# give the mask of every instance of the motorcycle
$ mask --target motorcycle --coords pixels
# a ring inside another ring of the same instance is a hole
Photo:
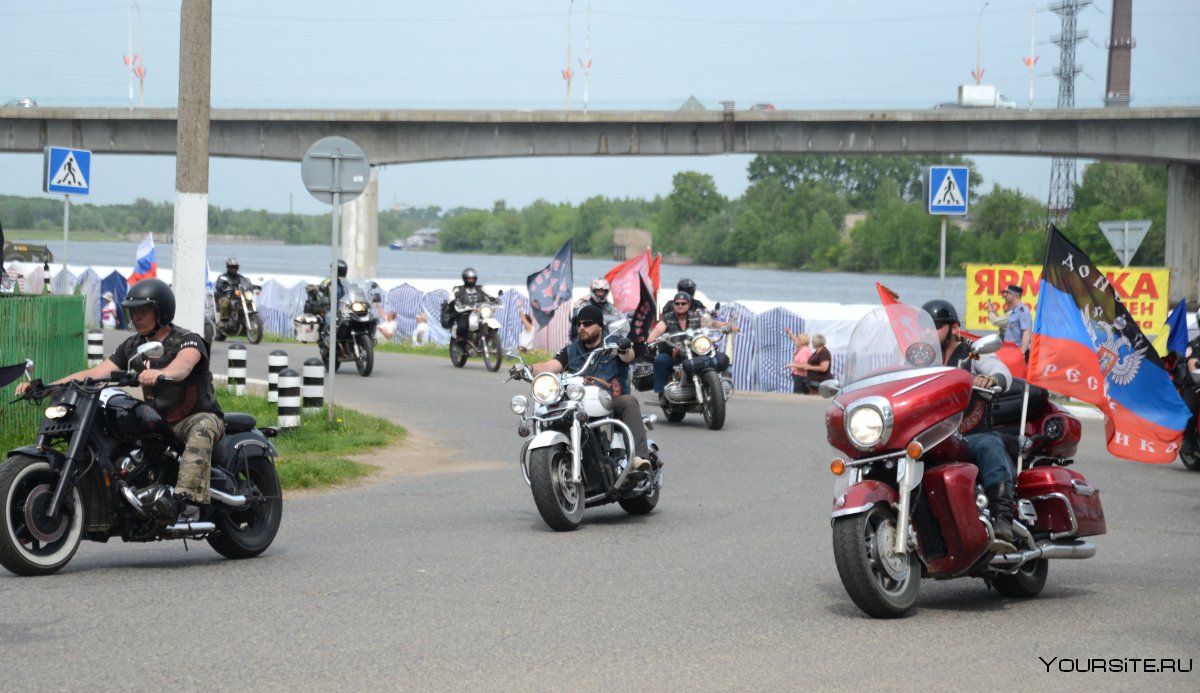
[[[456,302],[449,308],[455,317],[450,324],[450,360],[455,367],[461,368],[471,356],[482,355],[487,371],[497,372],[502,364],[503,356],[501,334],[501,325],[495,316],[500,302],[498,297],[476,306],[468,306]],[[457,332],[458,328],[456,316],[470,312],[465,351],[459,347]]]
[[[517,351],[510,351],[508,355],[519,362],[510,369],[510,379],[530,382],[533,406],[524,395],[515,395],[510,402],[511,411],[520,417],[518,436],[531,438],[523,445],[519,458],[522,474],[531,491],[539,513],[547,525],[557,531],[572,531],[581,525],[584,509],[616,502],[629,514],[644,515],[653,511],[659,501],[663,480],[656,442],[649,440],[650,470],[633,469],[633,435],[627,426],[613,415],[612,398],[607,389],[595,384],[583,375],[597,356],[617,353],[615,343],[593,350],[578,372],[532,374]],[[652,430],[656,417],[643,417],[647,430]]]
[[[1179,382],[1184,383],[1180,389],[1180,395],[1193,413],[1184,431],[1179,452],[1179,459],[1186,468],[1192,471],[1200,471],[1200,417],[1196,413],[1196,400],[1200,398],[1200,371],[1186,372],[1186,360],[1182,365]]]
[[[681,422],[688,412],[701,412],[709,430],[720,430],[725,423],[727,402],[733,394],[733,381],[729,372],[730,362],[728,356],[717,349],[717,342],[730,331],[727,325],[719,328],[702,327],[697,324],[681,332],[663,335],[652,343],[656,348],[671,353],[677,348],[680,352],[680,359],[674,366],[673,373],[664,390],[665,402],[662,407],[665,418],[672,423]],[[639,364],[636,373],[638,390],[647,390],[647,375],[652,379],[653,364]]]
[[[1031,389],[1031,415],[1019,450],[1028,462],[1016,477],[1014,543],[996,539],[977,471],[959,429],[969,404],[968,418],[1000,412],[993,420],[1002,438],[1019,430],[1019,406],[1014,422],[1012,398],[986,402],[992,391],[972,387],[972,374],[960,368],[943,366],[937,332],[927,313],[908,305],[876,308],[856,325],[850,341],[844,384],[832,379],[821,385],[821,395],[833,399],[826,414],[828,440],[839,454],[830,465],[836,477],[831,517],[834,558],[843,586],[857,607],[874,618],[901,617],[916,604],[922,578],[980,577],[1006,597],[1035,597],[1045,586],[1050,559],[1084,559],[1095,555],[1095,545],[1080,538],[1107,532],[1099,492],[1080,473],[1068,468],[1077,450],[1081,428],[1078,420]],[[996,352],[1000,339],[991,335],[974,343],[976,355]]]
[[[336,355],[333,366],[335,373],[343,361],[354,361],[358,374],[363,377],[369,376],[373,370],[376,339],[375,334],[378,321],[371,312],[371,304],[364,288],[347,281],[343,298],[339,300],[336,340]],[[322,323],[318,345],[322,362],[327,370],[330,366],[327,325],[328,319]]]
[[[11,451],[0,469],[0,497],[5,502],[0,520],[0,565],[19,576],[49,575],[66,566],[84,538],[103,543],[116,536],[129,543],[173,539],[205,539],[221,556],[244,559],[259,555],[270,546],[279,528],[282,511],[281,489],[274,462],[277,452],[268,440],[278,432],[269,428],[256,428],[256,420],[248,414],[224,413],[226,433],[212,450],[211,501],[195,520],[177,520],[179,509],[171,493],[183,449],[168,425],[153,408],[118,389],[137,385],[137,374],[122,370],[105,377],[44,386],[37,380],[21,399],[35,401],[50,398],[34,444]],[[164,347],[157,341],[140,346],[134,358],[160,358]]]
[[[223,319],[217,318],[215,322],[215,340],[222,341],[229,337],[245,335],[250,344],[259,344],[263,337],[264,329],[262,320],[258,313],[256,305],[256,293],[262,287],[245,282],[239,286],[231,289],[227,317]]]

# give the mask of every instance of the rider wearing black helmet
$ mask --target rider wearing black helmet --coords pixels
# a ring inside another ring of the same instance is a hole
[[[989,501],[989,511],[997,538],[1011,542],[1013,538],[1012,524],[1014,499],[1013,477],[1008,454],[1000,437],[990,430],[989,401],[973,393],[959,428],[970,451],[972,461],[979,469],[979,478]],[[960,321],[955,307],[945,300],[935,299],[925,303],[923,309],[932,317],[942,349],[944,365],[962,368],[974,375],[973,386],[990,389],[998,384],[1003,392],[1012,383],[1012,377],[1006,366],[992,354],[972,356],[973,342],[962,337],[959,331]]]
[[[226,261],[226,272],[218,277],[215,283],[215,296],[221,320],[226,321],[228,317],[230,303],[234,290],[241,288],[248,288],[253,285],[243,276],[239,274],[239,261],[234,257],[229,257]]]
[[[478,273],[472,268],[468,267],[461,273],[462,284],[453,288],[453,293],[455,306],[469,309],[493,300],[478,283]],[[464,352],[467,347],[467,340],[470,332],[469,328],[470,310],[460,310],[455,317],[456,326],[455,337]]]
[[[677,292],[684,292],[689,295],[691,302],[690,311],[702,311],[707,309],[706,305],[695,297],[696,289],[696,283],[689,278],[680,278],[677,284]],[[674,312],[674,307],[673,302],[669,302],[662,307],[660,314],[660,320],[665,320],[671,317]]]
[[[209,482],[212,448],[224,433],[223,415],[215,396],[207,348],[201,336],[172,323],[177,307],[172,289],[164,281],[153,278],[139,281],[130,289],[121,305],[125,309],[127,321],[137,333],[121,343],[109,358],[97,365],[61,378],[56,383],[87,378],[102,378],[127,367],[136,372],[145,398],[172,428],[174,434],[184,446],[175,488],[176,500],[186,504],[184,519],[196,515],[196,505],[209,503]],[[156,359],[136,359],[130,363],[139,346],[151,341],[162,342],[164,355]],[[29,382],[17,387],[17,395],[29,388]]]

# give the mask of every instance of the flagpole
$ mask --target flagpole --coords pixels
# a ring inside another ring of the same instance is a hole
[[[1026,440],[1026,428],[1029,398],[1029,392],[1030,384],[1025,379],[1018,439],[1017,474],[1019,476],[1023,469],[1023,459]]]

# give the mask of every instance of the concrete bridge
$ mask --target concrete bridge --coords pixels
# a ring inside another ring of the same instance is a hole
[[[351,138],[365,149],[372,166],[426,161],[538,156],[682,156],[733,154],[829,154],[848,155],[943,154],[1065,157],[1164,164],[1169,169],[1166,262],[1172,269],[1172,298],[1200,299],[1200,107],[1023,111],[959,109],[840,111],[638,111],[581,113],[549,111],[273,110],[212,110],[210,115],[209,156],[299,162],[313,141],[332,134]],[[175,155],[177,112],[173,109],[8,108],[0,110],[0,152],[38,152],[47,146],[71,146],[108,154]]]

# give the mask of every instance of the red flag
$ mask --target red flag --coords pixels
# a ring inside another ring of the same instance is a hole
[[[920,329],[915,313],[916,309],[901,302],[897,293],[876,281],[876,286],[882,303],[888,314],[889,320],[898,343],[902,349],[906,349],[914,342],[919,340]]]
[[[610,285],[610,299],[619,312],[628,312],[636,309],[640,299],[640,277],[645,274],[648,278],[651,260],[649,248],[641,254],[616,266],[607,273],[605,277]]]
[[[649,278],[651,282],[653,293],[656,297],[660,287],[660,269],[662,256],[660,254],[656,254],[650,263],[649,272]]]

